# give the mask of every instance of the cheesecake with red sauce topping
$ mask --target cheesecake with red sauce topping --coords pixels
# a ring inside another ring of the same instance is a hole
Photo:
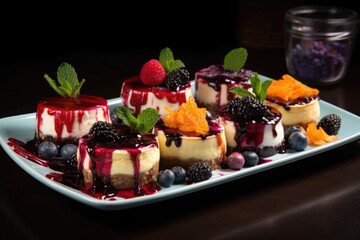
[[[168,48],[165,48],[160,51],[159,59],[151,59],[144,64],[141,69],[139,74],[131,78],[125,80],[122,85],[120,96],[123,105],[133,111],[137,115],[144,109],[151,107],[157,109],[161,117],[166,114],[165,108],[169,108],[175,110],[179,109],[180,105],[188,100],[189,96],[192,96],[192,91],[190,83],[190,74],[182,61],[178,59],[174,59],[172,51]]]
[[[127,79],[123,82],[121,92],[121,96],[122,104],[126,107],[130,109],[137,115],[144,109],[150,107],[154,108],[158,110],[160,115],[162,116],[166,114],[165,107],[173,109],[178,109],[181,104],[186,102],[190,95],[192,97],[192,92],[189,80],[185,86],[179,87],[178,90],[171,90],[164,85],[149,86],[144,84],[140,79],[140,76],[134,76],[134,77]]]
[[[58,143],[65,142],[77,142],[81,137],[87,133],[95,121],[103,121],[110,122],[109,110],[108,105],[106,100],[97,96],[81,95],[76,98],[67,98],[57,97],[49,98],[39,101],[37,105],[35,135],[37,139],[54,141]]]
[[[85,95],[80,95],[80,89],[85,81],[84,78],[80,83],[79,81],[75,69],[69,64],[65,62],[59,66],[57,73],[57,79],[55,80],[50,77],[46,74],[44,76],[50,85],[60,96],[56,97],[52,97],[39,101],[37,105],[36,117],[35,138],[41,141],[47,140],[61,144],[68,142],[76,143],[82,136],[86,134],[95,122],[100,121],[111,122],[110,114],[107,101],[103,98],[97,96]]]

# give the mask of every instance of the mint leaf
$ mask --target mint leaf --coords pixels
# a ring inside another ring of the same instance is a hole
[[[137,118],[138,128],[137,130],[141,133],[146,133],[150,131],[158,120],[159,115],[157,110],[153,108],[147,108],[143,110],[142,110]]]
[[[131,112],[128,108],[124,107],[119,107],[115,109],[115,113],[123,122],[125,124],[129,126],[134,129],[137,129],[137,120],[136,118]]]
[[[169,65],[169,69],[168,72],[170,73],[177,69],[182,68],[186,67],[185,66],[184,63],[180,60],[172,60],[174,61],[170,61]]]
[[[239,72],[243,66],[244,66],[248,56],[247,51],[245,48],[236,48],[238,49],[234,49],[227,53],[224,59],[224,63],[223,66],[224,70]]]
[[[173,54],[171,50],[169,50],[171,49],[167,47],[165,48],[160,51],[159,60],[159,61],[164,68],[167,64],[169,62],[174,60]]]
[[[65,98],[66,97],[76,97],[81,94],[80,93],[80,89],[85,81],[85,79],[84,79],[79,83],[77,74],[74,68],[69,64],[65,62],[58,67],[57,76],[57,81],[53,79],[46,74],[45,73],[44,77],[53,89],[60,95]]]
[[[266,98],[267,94],[267,90],[270,85],[272,81],[273,80],[265,80],[264,82],[263,80],[261,87],[262,85],[261,90],[259,94],[259,99],[260,101],[264,101]]]
[[[243,96],[249,96],[255,98],[255,95],[251,92],[244,88],[240,86],[234,86],[230,88],[229,91],[230,92],[239,96],[245,97]]]
[[[254,75],[250,77],[250,81],[253,88],[253,91],[255,95],[256,99],[257,99],[262,102],[265,100],[267,92],[267,88],[270,86],[271,82],[271,80],[266,80],[262,82],[261,81],[257,73],[254,74]]]
[[[115,109],[115,113],[123,122],[123,123],[129,126],[140,133],[146,133],[150,131],[154,126],[158,120],[159,114],[157,110],[153,108],[149,108],[143,109],[137,117],[134,116],[128,108],[121,106],[122,107],[118,107]]]
[[[177,69],[185,67],[185,65],[181,60],[175,59],[174,58],[173,53],[170,48],[166,47],[160,51],[159,57],[159,61],[164,68],[167,74],[171,73],[172,72]]]
[[[250,77],[250,81],[252,88],[252,92],[251,92],[244,88],[240,86],[235,86],[230,88],[229,91],[230,92],[239,96],[249,96],[254,98],[262,102],[266,99],[267,91],[267,90],[270,85],[272,81],[273,80],[267,80],[261,81],[257,73],[256,73]]]

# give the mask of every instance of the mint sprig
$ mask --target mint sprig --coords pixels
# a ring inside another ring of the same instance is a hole
[[[272,81],[273,80],[267,80],[261,81],[257,73],[256,73],[250,77],[250,81],[252,88],[253,93],[247,90],[248,89],[243,88],[240,86],[235,86],[230,88],[229,91],[230,92],[237,95],[242,96],[249,96],[254,98],[262,102],[265,100],[267,94],[267,90],[270,85]]]
[[[122,122],[140,133],[146,133],[150,131],[154,126],[158,120],[159,114],[157,110],[153,108],[149,108],[143,109],[137,117],[135,117],[129,109],[123,106],[115,108],[115,113],[120,120],[124,121]]]
[[[159,56],[159,61],[164,68],[167,74],[171,73],[172,72],[177,69],[186,67],[185,66],[185,65],[182,61],[178,59],[174,59],[173,53],[170,48],[166,47],[161,50]]]
[[[225,55],[223,66],[223,69],[229,71],[239,72],[243,67],[244,66],[247,59],[248,54],[246,49],[244,48],[237,48],[232,50]]]
[[[65,62],[58,67],[57,76],[57,81],[53,79],[46,74],[45,73],[44,77],[53,89],[60,95],[65,98],[68,97],[72,98],[76,97],[80,94],[80,90],[82,86],[85,81],[83,78],[81,82],[79,82],[77,74],[74,68],[69,64]]]

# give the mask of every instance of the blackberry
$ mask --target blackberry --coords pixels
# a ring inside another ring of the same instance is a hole
[[[192,182],[199,182],[207,180],[212,177],[212,171],[211,167],[208,163],[202,162],[198,162],[189,167],[189,168],[187,172],[187,176],[189,181]]]
[[[167,88],[173,91],[175,91],[182,87],[184,87],[187,85],[190,78],[190,74],[187,69],[183,68],[179,68],[168,74],[165,80],[165,84]]]
[[[114,143],[120,140],[120,136],[112,124],[102,121],[98,121],[93,124],[89,131],[89,133],[90,139],[104,143]]]
[[[250,121],[251,120],[258,120],[262,118],[265,114],[267,109],[265,105],[263,104],[258,100],[252,97],[248,96],[243,96],[245,97],[237,97],[229,101],[228,105],[225,110],[233,116],[233,120],[240,123],[246,123]]]
[[[320,127],[329,135],[337,135],[339,130],[341,126],[341,117],[335,114],[329,114],[321,118],[317,125],[317,128],[321,128]]]

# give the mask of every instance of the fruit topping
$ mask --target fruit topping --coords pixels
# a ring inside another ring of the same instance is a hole
[[[267,98],[273,100],[277,100],[286,103],[291,102],[295,102],[304,99],[310,98],[317,97],[319,93],[319,89],[312,88],[302,83],[291,76],[287,74],[282,76],[282,79],[277,80],[273,80],[267,90]]]
[[[188,83],[190,78],[190,74],[187,69],[183,68],[178,68],[180,69],[177,69],[167,75],[165,80],[165,84],[167,88],[173,91],[180,89],[178,88],[186,87],[186,86]]]
[[[120,140],[120,136],[113,125],[109,123],[102,121],[98,121],[93,124],[89,131],[89,135],[91,140],[98,141],[105,143],[114,143]]]
[[[76,154],[72,154],[69,158],[66,159],[66,164],[70,167],[74,169],[77,169],[77,163],[78,165],[77,156]]]
[[[210,165],[208,164],[210,163],[202,162],[198,162],[190,166],[187,172],[187,176],[190,183],[199,182],[207,180],[211,178],[212,176],[212,170]]]
[[[335,140],[339,138],[335,135],[328,135],[324,130],[322,127],[317,128],[317,126],[315,122],[310,122],[307,127],[306,130],[306,134],[308,141],[309,144],[312,145],[318,146]]]
[[[159,85],[164,82],[164,81],[166,77],[166,73],[164,68],[159,61],[155,59],[151,59],[142,66],[140,73],[140,79],[145,85],[154,86]]]
[[[201,134],[206,134],[209,130],[209,126],[206,117],[207,116],[206,112],[206,108],[198,108],[196,103],[194,97],[190,96],[188,102],[181,104],[179,110],[173,110],[169,108],[165,108],[167,114],[162,119],[167,127],[172,128],[177,128],[181,131],[188,132],[195,132]]]
[[[48,82],[53,89],[60,95],[65,98],[67,97],[74,98],[80,95],[80,90],[82,86],[85,81],[83,78],[81,82],[78,81],[78,77],[76,72],[74,68],[69,64],[65,62],[58,67],[57,76],[57,82],[51,78],[46,74],[45,73],[44,77]]]
[[[336,114],[329,114],[321,118],[317,125],[317,128],[321,128],[320,127],[329,135],[337,135],[339,130],[341,126],[341,117]]]
[[[239,98],[239,97],[230,100],[227,107],[225,107],[224,111],[225,111],[232,115],[235,122],[237,122],[245,124],[250,121],[253,120],[258,120],[262,118],[265,114],[267,110],[266,106],[263,104],[258,100],[254,98],[249,96]]]

